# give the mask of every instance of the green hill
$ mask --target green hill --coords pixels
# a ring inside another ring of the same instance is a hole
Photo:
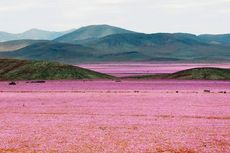
[[[55,41],[63,42],[67,43],[71,43],[80,41],[85,40],[91,40],[97,38],[101,38],[110,35],[114,34],[127,33],[134,33],[131,31],[116,27],[107,25],[91,25],[89,26],[83,27],[72,32],[62,36],[56,39]]]
[[[185,34],[172,34],[164,33],[151,34],[131,33],[127,34],[119,34],[111,35],[89,42],[82,44],[89,47],[95,48],[109,54],[114,53],[121,53],[133,51],[146,56],[143,59],[143,61],[157,61],[162,59],[167,60],[198,61],[208,61],[219,60],[221,59],[226,61],[230,59],[230,46],[210,44],[200,41],[197,36]]]
[[[79,45],[61,43],[49,41],[50,42],[37,43],[18,50],[17,51],[9,52],[0,52],[0,56],[6,58],[16,58],[20,59],[39,60],[45,60],[62,62],[67,63],[78,63],[86,61],[94,61],[95,56],[98,54],[97,50],[96,50],[92,48],[86,47]]]
[[[141,53],[137,52],[133,52],[109,53],[104,51],[81,45],[62,43],[51,41],[46,41],[48,42],[36,43],[31,45],[15,51],[7,52],[0,52],[0,57],[7,58],[16,58],[20,59],[37,60],[42,60],[57,61],[59,62],[75,64],[80,63],[95,63],[100,62],[121,61],[141,61],[141,60],[149,58]]]
[[[13,59],[0,59],[0,80],[61,80],[66,79],[64,80],[73,79],[110,79],[114,77],[108,75],[89,70],[69,65],[61,64],[56,62],[36,61],[17,60]]]
[[[208,43],[215,44],[228,44],[229,46],[230,42],[230,34],[222,34],[216,35],[207,34],[203,35],[199,35],[200,40],[201,40]]]
[[[229,35],[199,35],[201,36],[185,33],[158,33],[152,34],[136,33],[119,28],[107,25],[95,25],[81,28],[75,31],[57,39],[55,41],[33,42],[16,41],[0,44],[0,57],[25,59],[42,60],[59,61],[59,62],[75,64],[82,63],[92,63],[115,62],[162,62],[166,61],[179,62],[226,62],[230,61],[230,43],[228,39]],[[9,52],[3,52],[5,48]],[[19,50],[11,51],[14,49],[18,49]],[[61,43],[63,41],[66,43]]]
[[[194,68],[196,69],[191,69],[182,71],[175,73],[171,74],[166,78],[175,79],[184,79],[191,80],[195,79],[208,80],[230,80],[230,69],[212,68]]]
[[[158,74],[154,75],[136,76],[126,77],[124,78],[141,79],[168,79],[185,80],[230,80],[230,69],[212,68],[193,68],[195,69],[190,69],[170,74]]]

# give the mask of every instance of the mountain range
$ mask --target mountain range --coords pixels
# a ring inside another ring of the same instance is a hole
[[[4,32],[0,32],[0,42],[2,42],[14,40],[33,39],[31,40],[52,40],[57,38],[61,36],[71,32],[75,30],[71,30],[60,32],[47,31],[38,29],[30,29],[32,30],[24,31],[26,32],[16,34]]]
[[[108,25],[93,25],[84,27],[64,33],[55,34],[47,36],[46,39],[41,38],[42,34],[36,33],[32,38],[24,40],[17,40],[0,43],[0,57],[40,60],[60,61],[65,63],[78,64],[76,63],[120,62],[160,62],[164,61],[191,62],[219,62],[230,61],[230,34],[214,35],[207,34],[203,35],[197,35],[186,33],[158,33],[150,34],[140,33]],[[1,35],[0,36],[0,40],[2,40]]]
[[[106,36],[115,34],[130,33],[134,33],[134,32],[124,29],[112,26],[106,25],[90,25],[92,26],[88,26],[77,29],[77,30],[62,36],[56,39],[55,40],[59,42],[72,43],[77,43],[78,41],[85,40],[94,40],[98,38],[101,38]]]

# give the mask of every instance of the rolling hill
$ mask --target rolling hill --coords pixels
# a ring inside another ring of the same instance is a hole
[[[154,75],[136,76],[126,77],[124,78],[139,79],[168,79],[185,80],[230,80],[230,69],[212,68],[208,68],[209,67],[205,68],[196,68],[185,70],[170,74],[158,74]]]
[[[62,36],[56,39],[55,41],[63,42],[68,43],[78,43],[79,40],[81,42],[83,40],[87,41],[88,40],[93,40],[97,38],[101,38],[106,36],[114,34],[127,33],[134,33],[131,31],[116,27],[107,25],[93,25],[89,26],[83,27],[72,32]]]
[[[230,34],[224,34],[214,35],[207,34],[203,35],[199,35],[200,40],[201,40],[208,43],[215,44],[230,44]]]
[[[79,45],[70,44],[54,42],[52,41],[48,41],[50,42],[45,42],[33,44],[24,48],[11,52],[0,52],[0,56],[2,57],[13,58],[23,59],[36,60],[42,60],[57,61],[67,63],[80,63],[86,61],[84,60],[90,61],[94,61],[95,56],[97,56],[97,50],[96,50],[92,48],[86,47]]]
[[[71,79],[110,79],[114,77],[108,75],[85,69],[82,68],[69,65],[61,64],[56,62],[36,61],[17,60],[13,59],[0,59],[0,80],[61,80],[66,79],[64,80]]]
[[[36,43],[47,42],[46,40],[12,40],[14,41],[0,42],[0,52],[14,51],[20,49],[31,45]]]
[[[210,60],[220,60],[218,59],[229,60],[230,58],[230,46],[223,45],[217,44],[210,44],[199,40],[198,36],[186,34],[174,34],[164,33],[150,34],[132,33],[127,34],[116,34],[107,36],[90,42],[84,43],[82,45],[90,47],[95,48],[104,52],[105,54],[131,52],[136,52],[143,55],[148,58],[143,59],[144,61],[161,60],[179,60],[190,61],[194,60],[198,61],[201,60],[205,61]]]
[[[78,44],[62,43],[56,41],[52,41],[40,43],[36,43],[21,49],[11,52],[0,52],[0,57],[5,57],[25,59],[29,59],[46,60],[57,61],[74,64],[81,63],[108,62],[139,62],[168,61],[197,62],[230,61],[230,45],[212,44],[200,41],[198,37],[194,35],[188,34],[176,33],[178,34],[160,33],[153,34],[131,33],[123,33],[121,34],[115,34],[104,37],[91,40],[83,42],[79,45]]]
[[[184,79],[191,80],[195,79],[208,80],[230,80],[230,69],[212,68],[194,68],[196,69],[192,69],[181,71],[170,75],[166,78],[175,79]]]
[[[150,34],[138,33],[107,25],[93,25],[91,26],[83,27],[51,41],[31,40],[22,40],[0,43],[0,57],[4,57],[25,59],[46,60],[57,61],[74,64],[80,63],[121,62],[162,62],[166,61],[187,62],[226,62],[230,61],[230,35],[195,35],[187,33],[160,33]]]

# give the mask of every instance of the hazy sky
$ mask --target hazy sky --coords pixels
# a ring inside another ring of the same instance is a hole
[[[159,32],[188,32],[197,34],[204,33],[230,33],[230,0],[0,0],[0,31],[14,32],[15,33],[24,31],[33,28],[37,28],[57,31],[70,29],[93,24],[108,24],[142,32],[150,33]]]

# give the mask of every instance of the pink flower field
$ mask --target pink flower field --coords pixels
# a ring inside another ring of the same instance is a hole
[[[86,68],[100,72],[109,74],[120,77],[124,76],[141,75],[153,74],[166,73],[172,73],[183,70],[188,69],[202,67],[213,67],[224,68],[228,68],[230,67],[230,63],[219,63],[221,64],[215,63],[189,63],[164,63],[166,64],[160,63],[113,63],[109,64],[108,63],[104,64],[82,64],[78,65],[78,66]]]
[[[49,81],[43,84],[33,84],[23,81],[17,82],[17,86],[9,86],[7,82],[0,82],[0,152],[5,153],[113,153],[156,153],[160,152],[185,153],[230,153],[230,82],[224,81],[177,81],[173,80],[133,81],[124,81],[120,82],[99,80],[97,81]],[[204,92],[204,90],[210,90],[210,92]]]

